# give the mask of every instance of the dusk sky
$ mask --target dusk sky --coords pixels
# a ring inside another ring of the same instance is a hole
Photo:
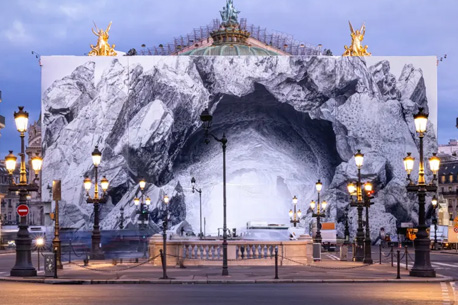
[[[14,125],[13,112],[22,104],[30,114],[30,121],[37,120],[40,112],[40,97],[41,79],[39,63],[32,51],[42,55],[83,55],[90,50],[89,44],[96,44],[96,37],[91,33],[94,20],[100,28],[106,28],[109,22],[113,22],[110,33],[110,43],[116,44],[116,49],[125,52],[132,48],[140,49],[141,43],[150,46],[172,42],[174,37],[192,32],[193,28],[211,23],[213,19],[219,18],[219,12],[226,0],[178,0],[158,1],[154,0],[106,1],[78,1],[18,0],[20,1],[0,1],[2,16],[0,20],[0,89],[3,94],[3,101],[0,105],[0,114],[6,117],[6,128],[1,131],[0,146],[0,155],[2,159],[9,149],[19,150],[19,137]],[[458,138],[455,120],[458,115],[457,99],[458,91],[456,72],[458,68],[457,54],[458,4],[457,0],[439,1],[419,0],[415,1],[397,0],[371,1],[313,0],[234,0],[235,7],[241,11],[240,17],[248,19],[248,23],[264,27],[271,31],[291,34],[297,40],[331,49],[334,55],[341,55],[351,40],[348,25],[348,19],[358,28],[365,21],[367,28],[364,44],[369,45],[369,51],[378,56],[448,56],[438,65],[438,131],[440,143],[446,143],[450,138]]]

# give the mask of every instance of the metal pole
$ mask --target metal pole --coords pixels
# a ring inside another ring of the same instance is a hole
[[[54,278],[58,278],[57,273],[58,266],[57,265],[57,256],[58,252],[57,249],[54,249]]]
[[[322,243],[321,228],[321,211],[320,192],[318,192],[317,209],[317,230],[315,238],[315,242],[320,244]]]
[[[394,256],[393,258],[394,254],[394,247],[392,244],[391,248],[391,252],[390,250],[391,256],[391,265],[393,268],[394,264]]]
[[[370,235],[369,216],[369,212],[370,200],[366,199],[365,201],[366,219],[366,234],[364,242],[365,246],[364,248],[365,256],[363,262],[366,264],[373,264],[373,261],[371,255],[372,254],[371,249],[371,239]]]
[[[53,244],[53,248],[57,249],[57,266],[59,269],[63,269],[63,267],[61,257],[61,242],[59,236],[59,205],[58,200],[55,200],[55,214],[54,218],[55,222],[54,233],[54,238],[52,244]]]
[[[37,249],[37,270],[40,271],[40,251],[39,253],[40,248],[38,246]]]
[[[199,193],[200,205],[200,239],[204,238],[203,237],[202,224],[202,199],[201,197],[202,193],[202,189],[199,189]]]
[[[379,249],[379,264],[382,264],[382,245],[380,242]]]
[[[397,253],[397,275],[396,279],[401,279],[400,274],[400,251],[398,248]]]
[[[160,251],[162,257],[163,277],[160,279],[168,279],[167,272],[166,268],[167,270],[166,250],[166,246],[167,246],[166,242],[167,236],[168,216],[168,208],[166,203],[166,205],[165,214],[163,224],[163,249],[161,250]]]
[[[279,279],[278,274],[278,246],[276,246],[275,249],[275,279]]]
[[[226,208],[227,203],[226,198],[226,151],[227,139],[224,133],[223,136],[221,140],[223,151],[223,263],[222,274],[223,276],[227,276],[229,275],[228,268],[228,261],[227,263],[228,257],[227,248],[228,246],[227,241],[227,237]]]
[[[356,247],[354,255],[354,261],[358,261],[362,262],[364,259],[364,235],[362,215],[363,211],[363,204],[361,196],[362,195],[361,184],[361,170],[362,169],[358,168],[358,172],[357,193],[357,203],[358,221],[358,225],[356,237]]]
[[[70,238],[70,242],[69,245],[70,243],[69,256],[69,263],[71,263],[71,258],[72,248],[73,250],[72,245],[72,241]]]

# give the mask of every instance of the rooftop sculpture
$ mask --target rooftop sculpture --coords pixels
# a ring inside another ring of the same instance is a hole
[[[369,56],[372,54],[367,51],[368,46],[367,45],[363,47],[362,44],[361,44],[364,38],[366,28],[364,22],[360,30],[354,30],[350,21],[349,22],[350,30],[351,32],[352,42],[350,47],[349,47],[345,45],[345,51],[343,55],[341,56]]]
[[[91,44],[90,46],[92,50],[87,54],[90,56],[116,56],[117,54],[114,49],[115,45],[110,46],[108,42],[109,37],[108,33],[111,27],[112,22],[110,22],[106,30],[100,29],[98,29],[95,23],[94,21],[94,23],[96,30],[95,32],[93,28],[92,27],[92,32],[98,37],[97,44],[96,46],[95,46]]]
[[[240,12],[235,9],[233,2],[233,0],[227,0],[226,6],[220,12],[222,20],[224,26],[230,26],[237,25],[239,24],[238,19],[238,15]]]

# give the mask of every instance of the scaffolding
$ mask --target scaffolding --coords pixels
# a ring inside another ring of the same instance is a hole
[[[241,18],[240,23],[240,28],[251,33],[251,37],[270,47],[291,55],[304,55],[308,56],[317,55],[323,55],[322,46],[320,45],[316,46],[295,40],[293,36],[279,32],[270,32],[265,28],[253,25],[248,25],[246,18]],[[172,43],[164,44],[159,44],[158,46],[148,47],[142,44],[142,48],[139,52],[139,55],[154,55],[163,56],[176,55],[187,49],[192,49],[200,47],[210,42],[212,32],[220,29],[221,23],[219,19],[214,19],[210,24],[193,29],[193,32],[183,36],[175,37]]]

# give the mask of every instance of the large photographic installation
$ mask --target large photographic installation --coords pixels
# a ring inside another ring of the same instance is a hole
[[[350,200],[346,190],[347,181],[357,179],[353,154],[360,148],[365,155],[362,180],[372,180],[376,186],[375,203],[371,208],[371,224],[373,235],[383,226],[391,234],[400,222],[417,222],[417,206],[414,198],[407,195],[405,189],[406,180],[402,160],[408,151],[419,157],[412,115],[422,106],[430,112],[429,131],[426,137],[426,156],[436,150],[437,90],[435,57],[332,57],[268,56],[262,57],[184,56],[42,57],[42,96],[44,167],[42,184],[46,187],[55,179],[62,179],[62,227],[89,230],[92,226],[93,208],[86,203],[83,182],[84,176],[92,174],[91,153],[96,144],[103,153],[100,172],[110,180],[109,199],[102,209],[102,229],[113,229],[119,226],[120,208],[124,206],[125,226],[136,226],[137,213],[132,199],[139,195],[138,180],[143,176],[147,181],[146,194],[153,200],[150,209],[150,228],[157,231],[162,221],[162,197],[168,193],[173,225],[187,220],[198,233],[199,225],[199,195],[191,191],[191,177],[195,177],[202,192],[203,214],[206,220],[206,233],[216,233],[222,226],[222,150],[218,142],[205,144],[199,116],[207,106],[213,115],[213,132],[220,137],[224,132],[228,139],[227,159],[228,227],[240,229],[249,221],[266,221],[270,223],[288,223],[292,196],[297,195],[307,228],[311,216],[306,211],[311,200],[316,198],[315,183],[320,178],[324,185],[323,194],[329,203],[328,220],[339,222],[338,229],[342,231],[343,212]],[[356,226],[356,219],[351,208],[352,226]],[[50,195],[43,192],[44,201]]]

